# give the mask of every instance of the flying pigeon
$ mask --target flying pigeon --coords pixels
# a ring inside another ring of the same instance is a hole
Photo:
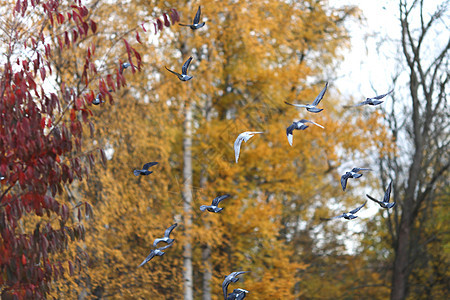
[[[322,220],[330,220],[340,218],[342,217],[348,220],[349,220],[357,218],[357,216],[353,214],[355,214],[363,207],[364,207],[367,202],[366,200],[363,205],[359,206],[359,207],[341,215],[330,218],[322,218]]]
[[[240,275],[248,272],[250,271],[240,271],[238,272],[233,272],[227,276],[225,276],[225,278],[222,284],[223,293],[224,297],[224,300],[227,300],[227,289],[230,283],[232,282],[234,283],[238,281],[240,279],[236,277]]]
[[[324,128],[323,126],[316,123],[315,122],[304,119],[300,119],[302,120],[296,122],[294,121],[288,128],[287,126],[286,132],[289,144],[292,146],[293,142],[293,131],[294,129],[299,130],[304,130],[309,127],[306,123],[311,123],[322,128]]]
[[[126,69],[132,65],[128,62],[126,62],[122,64],[119,71],[120,71],[120,74],[122,74],[124,69]]]
[[[366,195],[369,199],[377,203],[383,208],[387,208],[387,209],[391,208],[395,206],[396,202],[389,203],[391,191],[392,181],[391,181],[385,193],[383,201],[380,201],[374,198],[367,194]]]
[[[256,134],[264,133],[262,132],[252,132],[248,131],[240,134],[235,141],[234,146],[236,163],[238,163],[239,156],[240,152],[240,148],[242,143],[242,141],[248,142],[247,141]]]
[[[213,205],[202,205],[200,206],[200,210],[202,211],[209,210],[207,211],[212,212],[216,213],[219,212],[224,209],[218,207],[219,203],[230,196],[229,194],[224,194],[226,195],[219,196],[213,199],[212,204]]]
[[[162,238],[158,238],[154,240],[153,245],[155,248],[160,241],[165,242],[169,244],[173,243],[176,240],[174,239],[170,239],[169,236],[174,228],[177,227],[177,223],[175,223],[165,230],[164,237]]]
[[[173,245],[172,243],[160,248],[154,249],[151,250],[149,255],[146,258],[138,267],[138,268],[142,266],[152,259],[153,257],[158,256],[162,256],[166,253],[162,251],[172,246]]]
[[[324,109],[320,109],[316,107],[319,104],[323,97],[327,89],[328,83],[327,81],[326,84],[326,85],[315,99],[312,104],[305,104],[307,105],[301,104],[292,104],[285,101],[286,104],[298,107],[306,108],[307,110],[308,111],[314,113],[318,113],[322,111]]]
[[[205,24],[205,22],[199,23],[200,21],[201,12],[201,8],[199,5],[199,7],[193,21],[193,23],[192,25],[186,24],[178,24],[181,26],[187,26],[194,30],[198,29],[204,26]]]
[[[92,102],[93,105],[98,105],[105,102],[106,101],[102,101],[101,98],[101,94],[100,92]],[[112,92],[113,90],[111,89],[107,92]]]
[[[134,170],[133,172],[135,176],[144,175],[148,175],[154,172],[152,171],[148,171],[148,170],[150,167],[155,165],[159,163],[157,162],[151,162],[144,164],[144,165],[142,170]]]
[[[359,178],[364,174],[359,174],[356,172],[363,171],[371,171],[371,169],[367,168],[353,168],[350,172],[346,172],[345,174],[341,176],[341,184],[343,191],[345,191],[347,183],[347,180],[350,178]]]
[[[241,300],[245,298],[247,293],[249,293],[248,291],[240,288],[236,289],[234,289],[232,293],[228,294],[227,300]]]
[[[344,106],[345,108],[356,107],[366,105],[371,105],[373,106],[378,105],[384,102],[379,100],[381,99],[393,92],[393,90],[392,90],[387,93],[370,98],[366,98],[366,100],[362,102],[355,105],[348,106]]]
[[[192,56],[183,64],[182,69],[182,74],[180,74],[171,70],[166,67],[165,68],[170,72],[176,75],[179,79],[179,80],[183,81],[187,81],[193,78],[193,76],[187,75],[187,71],[189,67],[190,63],[192,60]]]

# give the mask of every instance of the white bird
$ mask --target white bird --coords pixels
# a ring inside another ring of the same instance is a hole
[[[316,123],[315,122],[304,119],[300,119],[302,120],[296,122],[294,121],[286,130],[286,132],[289,144],[292,146],[293,144],[293,131],[294,129],[299,130],[304,130],[309,127],[306,123],[310,123],[322,128],[324,128],[323,126]]]
[[[239,156],[240,152],[240,148],[243,141],[247,142],[248,140],[256,134],[260,134],[264,132],[254,132],[248,131],[240,134],[235,141],[234,144],[235,155],[236,163],[238,163]]]

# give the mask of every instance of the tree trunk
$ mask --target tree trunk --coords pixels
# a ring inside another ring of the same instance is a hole
[[[192,255],[192,240],[191,236],[192,218],[192,179],[193,175],[192,168],[192,107],[190,102],[186,100],[185,107],[184,138],[183,143],[184,148],[183,163],[184,161],[183,176],[184,181],[183,188],[184,210],[184,216],[185,234],[186,236],[183,255],[184,261],[184,268],[183,272],[184,284],[184,300],[193,300],[193,278]]]

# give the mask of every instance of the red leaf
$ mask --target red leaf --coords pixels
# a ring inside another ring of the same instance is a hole
[[[137,30],[136,33],[136,40],[141,44],[142,44],[140,38],[139,32]]]
[[[57,15],[57,19],[60,25],[61,24],[63,23],[65,18],[64,17],[61,13],[58,13]]]
[[[180,19],[179,15],[176,9],[171,9],[170,16],[172,21],[172,25],[173,24],[179,21]]]
[[[46,72],[44,67],[43,67],[38,70],[40,70],[40,74],[42,79],[42,81],[44,81],[46,77]]]
[[[74,29],[72,32],[72,42],[75,43],[77,41],[78,37],[78,32]]]
[[[73,122],[76,118],[75,110],[73,109],[71,109],[70,114],[70,120]]]
[[[167,14],[163,13],[164,25],[164,26],[169,27],[170,27],[170,24]]]
[[[161,20],[160,19],[156,19],[158,29],[160,32],[163,28],[163,24]]]
[[[24,254],[22,254],[22,265],[26,265],[27,261],[26,258]]]
[[[104,167],[106,167],[107,161],[107,159],[105,153],[103,149],[99,149],[100,154],[102,163]]]
[[[90,26],[93,33],[95,34],[97,30],[97,25],[94,21],[90,20]]]
[[[146,32],[146,30],[143,23],[142,22],[141,26],[144,32]]]

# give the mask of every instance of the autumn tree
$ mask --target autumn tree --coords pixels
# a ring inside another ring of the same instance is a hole
[[[431,292],[444,275],[442,269],[433,265],[441,265],[445,262],[430,249],[431,244],[439,244],[445,231],[441,225],[432,230],[433,224],[437,225],[445,213],[439,209],[448,195],[443,188],[448,182],[449,157],[448,147],[449,143],[448,92],[449,73],[448,75],[450,40],[440,35],[441,22],[448,13],[448,3],[444,1],[430,14],[426,11],[424,1],[408,1],[400,0],[399,7],[401,67],[407,71],[407,89],[395,93],[393,106],[387,110],[386,122],[398,150],[392,155],[381,155],[379,159],[380,169],[384,170],[383,187],[392,177],[394,181],[393,191],[398,205],[385,219],[394,255],[392,274],[391,299],[406,299],[411,291],[422,290],[417,286],[410,286],[410,281],[415,282],[416,275],[421,272],[430,274],[422,277],[420,286],[426,286],[425,290],[414,295],[429,294],[433,299],[440,291]],[[401,71],[393,77],[396,82],[404,80]],[[404,113],[399,113],[399,108],[404,109]],[[440,43],[434,43],[437,36]]]
[[[345,46],[346,33],[342,20],[357,12],[352,8],[332,9],[313,0],[298,4],[275,1],[269,3],[209,1],[202,3],[202,14],[207,25],[199,31],[177,26],[161,33],[156,43],[150,42],[153,36],[141,34],[142,45],[135,46],[142,55],[143,71],[139,74],[126,74],[129,87],[116,95],[114,106],[102,105],[93,112],[96,126],[92,144],[105,145],[109,160],[106,170],[93,170],[89,181],[80,185],[80,193],[96,205],[96,217],[87,225],[86,243],[78,244],[90,255],[80,273],[58,284],[58,297],[66,297],[187,298],[220,299],[223,276],[237,270],[251,270],[238,284],[251,291],[251,296],[257,299],[291,298],[312,295],[322,272],[309,263],[308,258],[314,256],[315,262],[324,263],[313,228],[320,225],[318,219],[331,213],[327,207],[330,197],[342,203],[355,204],[350,192],[339,195],[339,175],[336,170],[342,159],[361,159],[385,133],[379,127],[379,115],[375,113],[348,121],[334,106],[332,83],[323,104],[325,111],[314,116],[287,106],[283,103],[313,99],[328,79],[327,70],[334,65],[339,48]],[[141,15],[148,20],[172,7],[181,7],[180,13],[183,23],[191,20],[198,6],[190,2],[170,1],[134,1],[99,6],[96,11],[98,18],[116,20],[110,24],[112,32],[124,32]],[[144,267],[135,269],[150,251],[153,240],[174,222],[180,223],[174,231],[175,242],[164,257],[157,257]],[[310,128],[303,132],[295,132],[293,148],[288,145],[285,132],[287,126],[300,118],[309,118],[323,125],[326,129]],[[259,129],[265,133],[243,144],[239,164],[234,163],[233,143],[240,132]],[[225,192],[233,196],[223,202],[224,211],[219,214],[200,213],[198,207]],[[190,82],[181,82],[163,67],[179,70],[183,62],[192,54],[193,60],[189,71],[194,77]],[[134,177],[131,171],[149,161],[160,161],[149,177]],[[191,246],[192,286],[184,284],[188,273],[182,276],[186,262],[183,245]],[[125,49],[114,48],[108,54],[107,62],[119,60]],[[321,227],[331,237],[342,225]],[[109,47],[96,42],[96,53],[105,53]],[[308,271],[318,271],[313,283],[308,282]],[[191,150],[191,172],[184,156]],[[342,266],[349,263],[350,256],[341,255]],[[347,277],[344,287],[351,287],[351,275]],[[310,237],[311,248],[303,243],[305,237]],[[369,133],[376,132],[376,137],[368,138]],[[106,31],[99,22],[99,32]],[[345,248],[339,243],[337,250]]]
[[[1,286],[2,298],[46,298],[52,288],[52,283],[68,274],[72,276],[75,270],[80,270],[84,256],[82,251],[74,255],[65,255],[71,241],[85,238],[86,230],[81,222],[84,217],[92,214],[92,208],[88,202],[68,197],[71,184],[80,181],[89,174],[98,155],[104,157],[103,151],[97,146],[83,151],[83,130],[94,126],[89,120],[90,105],[98,93],[104,97],[109,94],[109,89],[118,90],[125,82],[117,67],[115,76],[106,72],[98,73],[93,60],[96,46],[88,45],[84,52],[74,51],[73,46],[96,33],[97,25],[89,16],[89,9],[79,1],[66,2],[54,1],[41,2],[15,1],[2,1],[2,10],[7,9],[12,13],[3,17],[2,11],[1,35],[3,51],[0,88],[0,167],[1,183],[0,208],[0,229],[1,233],[0,254]],[[81,62],[82,72],[75,76],[60,77],[59,67],[53,63],[55,59],[64,56],[68,59],[67,65],[74,61]],[[134,58],[139,67],[139,54],[129,47],[129,59]],[[90,88],[94,85],[98,85],[95,92]]]

